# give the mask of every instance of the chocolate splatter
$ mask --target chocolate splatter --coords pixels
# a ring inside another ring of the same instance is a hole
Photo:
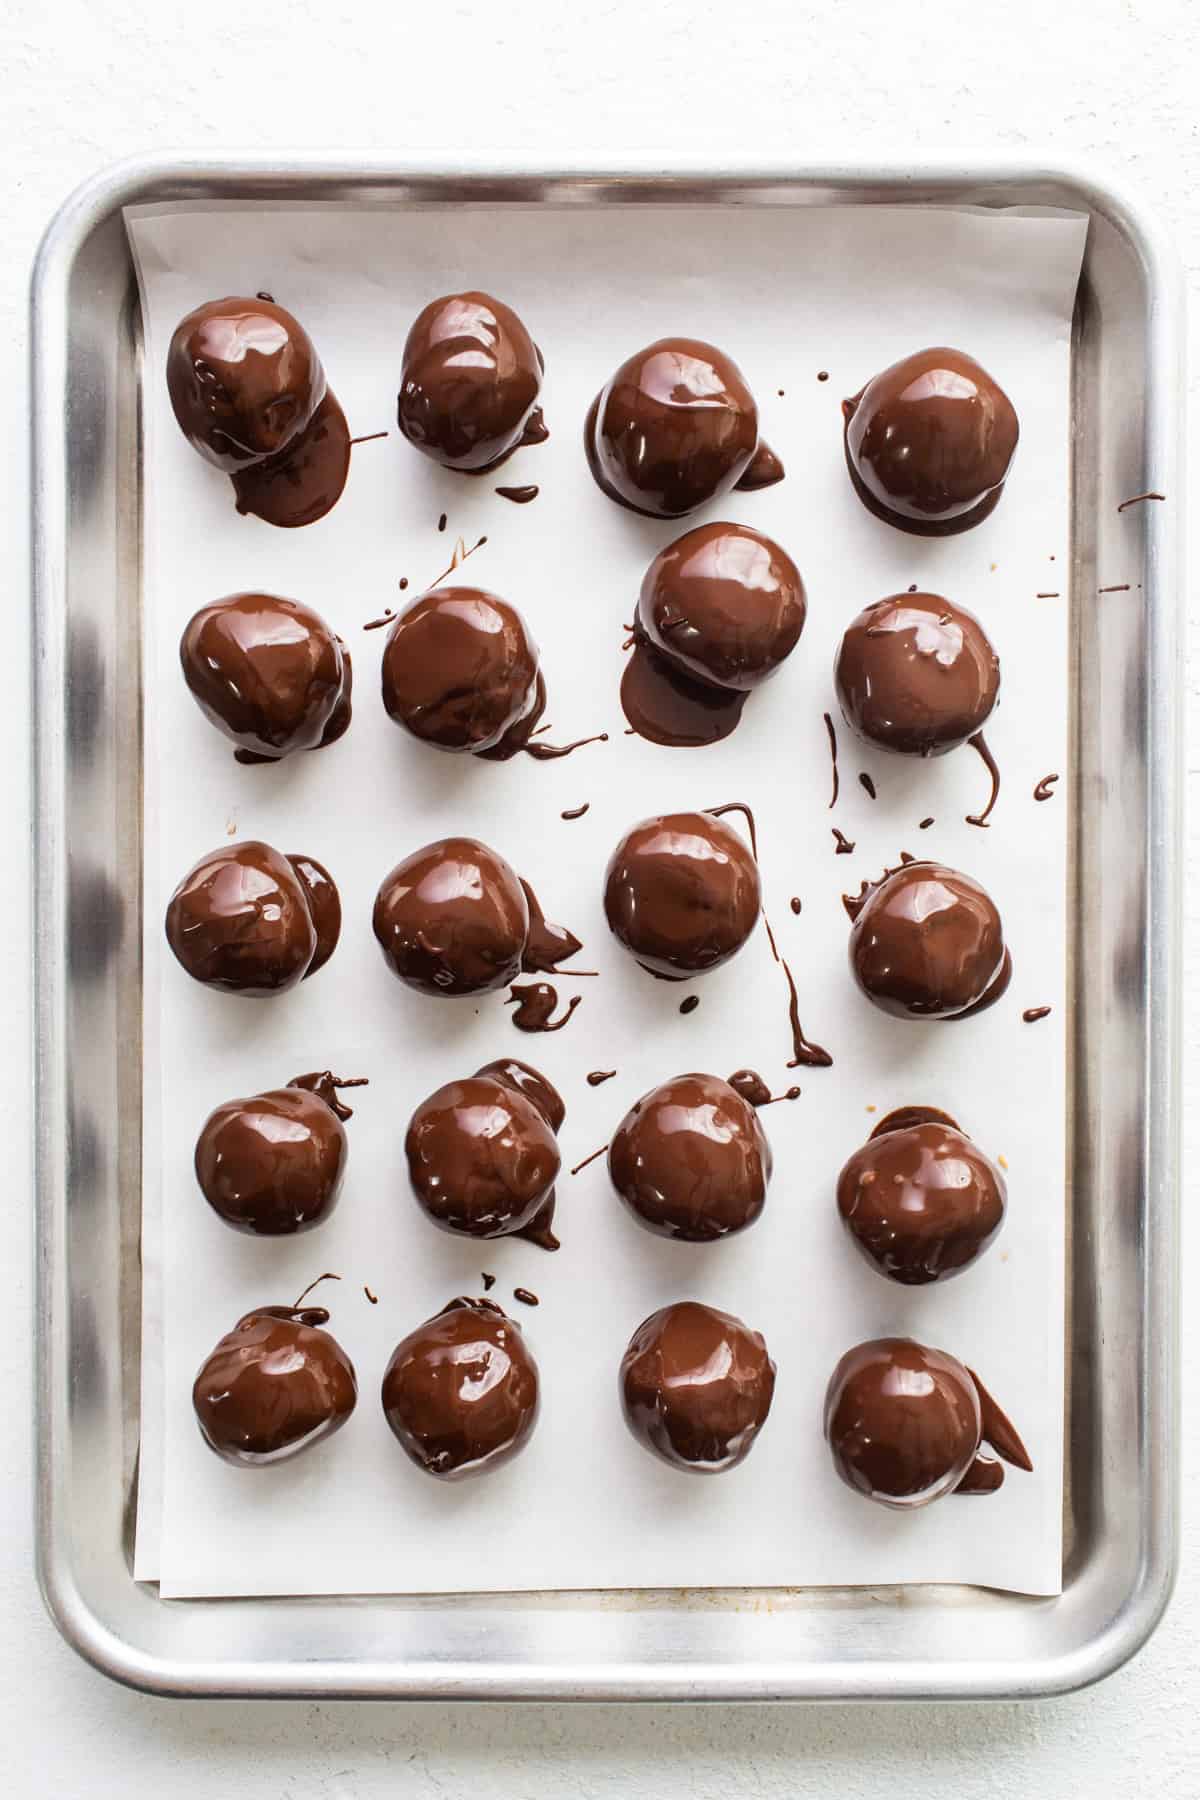
[[[406,576],[402,576],[398,582],[398,586],[401,591],[408,589],[409,581]]]
[[[1034,787],[1033,794],[1035,801],[1042,802],[1046,801],[1053,797],[1052,788],[1059,779],[1059,775],[1054,772],[1041,778]]]
[[[510,987],[510,999],[503,1004],[517,1006],[511,1020],[518,1029],[529,1033],[555,1032],[563,1029],[580,1003],[581,997],[577,995],[572,996],[561,1019],[551,1023],[551,1016],[559,1003],[556,989],[547,982],[524,984]]]
[[[351,446],[381,439],[387,438],[389,434],[386,430],[357,437],[352,437],[349,441]]]
[[[586,1079],[589,1086],[594,1088],[615,1077],[618,1071],[614,1070],[593,1070],[587,1074]]]
[[[1104,594],[1120,592],[1127,592],[1131,591],[1130,584],[1125,583],[1102,587],[1096,591],[1100,594]]]
[[[1049,1015],[1053,1009],[1048,1005],[1044,1005],[1027,1009],[1022,1013],[1022,1021],[1031,1023],[1039,1021]]]
[[[608,1145],[604,1144],[572,1168],[569,1172],[571,1176],[577,1175],[583,1169],[607,1151]]]
[[[1165,501],[1167,497],[1162,493],[1154,491],[1150,491],[1132,496],[1120,503],[1117,508],[1118,514],[1136,504],[1147,501]]]
[[[538,1296],[531,1291],[523,1287],[518,1287],[513,1290],[513,1297],[524,1305],[535,1307],[540,1304]]]
[[[265,291],[257,291],[255,297],[270,304],[275,304],[273,295]]]
[[[860,772],[858,778],[860,784],[871,799],[874,800],[877,796],[877,791],[872,777],[867,772]]]
[[[526,753],[536,760],[543,761],[559,759],[569,755],[575,750],[588,744],[609,741],[608,732],[603,732],[571,743],[564,746],[556,746],[542,742],[536,743],[530,742],[523,746]]]
[[[378,1304],[378,1296],[372,1291],[370,1287],[364,1284],[363,1292],[365,1296],[372,1305]]]
[[[580,806],[562,811],[560,817],[566,821],[578,819],[586,814],[590,807],[590,803],[586,802]]]
[[[918,828],[923,830],[928,828],[934,824],[935,820],[933,816],[928,816],[919,822]]]
[[[518,505],[528,504],[538,496],[540,490],[537,484],[526,484],[517,486],[500,486],[495,489],[496,494]]]
[[[447,514],[443,512],[439,517],[437,528],[439,532],[444,532],[447,526]]]
[[[799,896],[793,896],[790,901],[790,908],[793,914],[798,915],[802,912],[802,902]]]
[[[382,616],[366,623],[361,627],[365,631],[372,631],[393,624],[396,616],[393,609],[387,608]]]
[[[489,1291],[495,1284],[497,1277],[492,1273],[484,1271],[481,1274],[481,1280],[485,1292]]]
[[[1037,598],[1055,598],[1060,597],[1059,591],[1038,591],[1035,596]]]
[[[690,995],[682,1001],[678,1009],[681,1014],[686,1015],[694,1011],[699,1005],[700,1001],[698,995]]]
[[[828,381],[829,377],[829,372],[826,370],[819,370],[817,376],[817,380],[820,382]]]
[[[848,840],[838,828],[831,828],[835,843],[835,854],[849,854],[854,852],[856,845],[854,841]]]

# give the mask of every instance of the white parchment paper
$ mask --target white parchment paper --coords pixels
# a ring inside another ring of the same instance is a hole
[[[146,320],[146,938],[147,1072],[145,1168],[146,1384],[137,1572],[171,1595],[823,1584],[960,1581],[1052,1594],[1061,1574],[1066,927],[1069,326],[1085,231],[1083,219],[887,209],[390,211],[190,208],[130,215]],[[565,1095],[564,1170],[605,1141],[634,1097],[676,1072],[756,1066],[777,1090],[792,1081],[785,987],[761,929],[730,966],[684,989],[649,980],[607,935],[600,901],[605,860],[624,829],[647,813],[737,800],[756,809],[767,908],[798,981],[804,1026],[834,1054],[834,1068],[799,1072],[802,1097],[762,1115],[776,1158],[766,1212],[752,1231],[718,1246],[671,1245],[638,1230],[610,1192],[603,1158],[559,1184],[558,1255],[512,1240],[482,1245],[436,1232],[410,1199],[402,1147],[409,1112],[435,1086],[506,1052],[540,1064]],[[783,484],[706,510],[766,529],[792,553],[809,587],[809,624],[791,660],[720,746],[674,752],[623,734],[620,646],[646,562],[683,527],[632,517],[593,487],[579,441],[587,404],[620,359],[672,331],[714,340],[737,358],[758,396],[763,433],[787,465]],[[173,325],[204,298],[263,289],[295,311],[312,333],[355,433],[392,433],[356,450],[346,494],[328,519],[292,534],[235,514],[229,483],[193,454],[171,418],[162,367]],[[521,1036],[499,994],[452,1004],[413,995],[387,973],[369,927],[377,882],[402,854],[450,831],[490,841],[532,882],[550,916],[574,928],[599,979],[556,983],[583,1003],[559,1035]],[[360,626],[421,591],[449,561],[455,539],[489,538],[461,575],[516,602],[540,641],[556,742],[606,728],[611,740],[549,765],[450,758],[411,742],[385,718],[377,691],[383,637]],[[897,1515],[860,1500],[836,1480],[821,1433],[822,1395],[837,1357],[858,1339],[905,1332],[954,1352],[975,1367],[1024,1434],[1036,1472],[1010,1471],[1000,1494]],[[904,352],[943,341],[971,351],[1014,398],[1023,434],[1006,495],[990,521],[956,539],[921,541],[875,521],[852,494],[841,454],[840,400]],[[840,723],[842,798],[830,813],[831,662],[842,627],[861,606],[916,582],[979,612],[1002,657],[1003,697],[987,733],[1004,775],[990,830],[964,823],[988,792],[983,766],[969,749],[923,766],[861,748]],[[943,1287],[906,1291],[877,1277],[845,1240],[833,1204],[838,1168],[884,1112],[905,1102],[942,1106],[1008,1167],[1011,1209],[1003,1235],[976,1268]],[[276,767],[242,768],[187,695],[176,659],[181,628],[202,602],[255,587],[314,605],[352,647],[355,723],[337,747]],[[378,1386],[395,1341],[456,1293],[480,1293],[483,1268],[526,1331],[542,1372],[543,1416],[527,1451],[491,1477],[447,1487],[412,1468],[384,1425]],[[544,350],[549,440],[480,482],[441,472],[398,438],[393,407],[407,325],[433,295],[473,285],[516,306]],[[973,1022],[924,1025],[888,1019],[859,996],[846,967],[847,920],[839,898],[905,851],[937,857],[982,879],[1002,908],[1016,970],[1008,998]],[[166,898],[187,867],[233,834],[319,857],[340,883],[343,941],[329,968],[284,998],[253,1002],[207,992],[178,970],[161,937]],[[220,1335],[254,1304],[286,1302],[323,1269],[342,1274],[323,1294],[360,1377],[359,1408],[340,1436],[290,1464],[254,1472],[228,1468],[201,1443],[189,1400],[195,1370]],[[626,1434],[617,1403],[617,1365],[630,1333],[650,1310],[684,1296],[732,1310],[764,1333],[779,1370],[773,1414],[745,1465],[713,1480],[659,1465]],[[288,1242],[256,1241],[224,1228],[197,1191],[190,1162],[197,1131],[213,1105],[324,1066],[372,1080],[356,1097],[347,1185],[337,1214],[319,1231]],[[540,498],[521,509],[496,496],[496,483],[538,482]],[[1034,804],[1033,784],[1051,770],[1064,776],[1053,802]],[[516,1284],[541,1295],[536,1312],[511,1301]],[[597,1066],[620,1072],[595,1090],[584,1079]],[[835,856],[834,823],[857,847]]]

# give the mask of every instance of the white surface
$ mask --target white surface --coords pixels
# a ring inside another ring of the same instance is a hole
[[[160,1576],[164,1596],[882,1583],[949,1580],[1053,1594],[1061,1576],[1066,807],[1033,801],[1039,776],[1066,767],[1067,606],[1037,597],[1067,554],[1070,323],[1086,221],[866,208],[688,214],[686,234],[648,212],[376,214],[206,209],[130,215],[147,311],[147,667],[146,975],[162,1077],[147,1105],[146,1207],[161,1210],[163,1305],[166,1433],[142,1441],[142,1458],[165,1458]],[[579,423],[612,365],[681,326],[734,352],[759,400],[761,429],[791,475],[767,493],[729,496],[702,514],[756,524],[785,544],[805,574],[809,620],[793,656],[720,745],[676,752],[625,734],[618,700],[624,627],[648,561],[681,527],[632,518],[598,492],[581,451]],[[267,288],[305,320],[355,432],[390,418],[397,327],[432,296],[481,281],[518,307],[545,354],[548,443],[523,453],[504,478],[542,486],[528,509],[429,465],[398,437],[361,447],[335,512],[306,530],[285,533],[235,512],[227,478],[207,468],[178,432],[162,377],[172,330],[203,296]],[[557,1255],[515,1240],[483,1245],[432,1229],[406,1192],[402,1124],[432,1089],[511,1053],[533,1058],[565,1096],[564,1172],[604,1141],[636,1096],[685,1069],[759,1068],[775,1092],[798,1078],[802,1096],[763,1115],[776,1163],[762,1221],[726,1245],[682,1246],[641,1233],[615,1200],[603,1158],[559,1182]],[[396,597],[400,565],[420,593],[456,534],[488,540],[460,575],[519,604],[541,648],[553,742],[607,728],[610,738],[551,764],[450,759],[400,734],[377,698],[383,634],[360,629]],[[935,1506],[900,1518],[846,1494],[818,1429],[829,1373],[854,1341],[897,1331],[949,1349],[979,1371],[1019,1429],[1035,1466],[982,1505]],[[367,923],[377,886],[394,862],[431,839],[465,833],[495,845],[585,946],[554,981],[583,1000],[565,1031],[532,1039],[515,1034],[506,992],[458,1003],[414,995],[388,976]],[[976,531],[940,541],[904,538],[866,513],[845,476],[840,395],[923,341],[963,343],[1004,383],[1023,425],[1002,507]],[[831,666],[848,615],[911,581],[973,607],[995,637],[1005,698],[987,725],[1004,784],[986,830],[967,825],[991,785],[972,751],[917,766],[867,753],[841,728],[841,798],[828,811]],[[836,1066],[792,1073],[785,979],[761,927],[730,966],[682,987],[649,979],[605,930],[600,897],[608,854],[639,816],[737,799],[755,811],[766,909],[799,985],[803,1018]],[[947,1109],[1009,1166],[1010,1211],[999,1243],[961,1280],[915,1294],[881,1281],[845,1241],[832,1204],[838,1168],[881,1115],[913,1100]],[[237,589],[281,592],[311,603],[352,646],[357,700],[352,730],[328,753],[248,770],[182,692],[177,641],[195,608]],[[446,1486],[405,1463],[380,1416],[376,1388],[396,1341],[458,1291],[477,1292],[480,1261],[498,1274],[495,1296],[517,1313],[541,1369],[542,1417],[523,1455],[488,1479]],[[323,1299],[360,1375],[360,1405],[334,1446],[250,1476],[211,1455],[186,1400],[197,1368],[219,1336],[255,1305],[289,1299],[325,1267],[344,1277]],[[270,1002],[245,1003],[187,980],[163,943],[162,913],[181,874],[227,836],[315,854],[340,884],[344,931],[329,972]],[[840,899],[908,849],[969,871],[996,897],[1017,972],[1004,1001],[953,1027],[887,1019],[855,992],[845,958],[849,925]],[[762,1332],[780,1370],[772,1415],[748,1462],[716,1481],[688,1481],[633,1444],[616,1405],[616,1371],[629,1334],[649,1313],[683,1296],[726,1308]],[[214,1105],[329,1064],[372,1081],[355,1099],[345,1197],[320,1234],[256,1242],[221,1225],[197,1194],[191,1164],[198,1125]],[[535,1315],[511,1306],[514,1282],[541,1295]],[[597,1062],[620,1073],[599,1091],[584,1081]],[[893,294],[886,323],[870,294],[883,278]],[[1033,1032],[1019,1015],[1028,1004],[1054,1005]],[[834,819],[856,842],[852,856],[835,854]],[[585,796],[590,813],[565,824],[560,811]],[[860,766],[875,775],[876,801],[855,780]]]
[[[750,19],[727,6],[621,0],[575,13],[514,0],[503,9],[447,4],[411,20],[400,7],[267,0],[211,25],[175,4],[10,0],[0,23],[5,277],[0,303],[0,351],[9,416],[3,439],[6,594],[19,618],[25,595],[25,273],[47,215],[69,189],[108,159],[149,148],[311,145],[426,150],[463,132],[494,146],[676,146],[718,155],[724,147],[827,157],[846,144],[887,157],[944,145],[1045,146],[1096,158],[1142,188],[1175,227],[1196,288],[1200,275],[1195,98],[1200,22],[1191,1],[1064,0],[1053,11],[1027,0],[963,8],[958,0],[930,0],[914,14],[877,0],[807,12],[789,0],[760,0]],[[1185,1503],[1184,1567],[1172,1611],[1141,1658],[1091,1693],[1038,1706],[670,1710],[174,1705],[120,1692],[76,1662],[43,1616],[30,1575],[27,1462],[29,1254],[14,1226],[9,1256],[8,1323],[0,1348],[9,1453],[0,1536],[0,1686],[7,1781],[12,1792],[136,1800],[249,1792],[274,1800],[367,1800],[392,1795],[667,1796],[909,1795],[960,1800],[1103,1800],[1140,1791],[1168,1800],[1196,1800],[1200,1771],[1194,1707],[1200,1657],[1200,1502]],[[27,1142],[26,950],[18,889],[0,955],[9,1020],[4,1128],[12,1146]],[[24,817],[26,717],[24,670],[7,666],[0,717],[11,832]],[[1196,1306],[1185,1331],[1184,1482],[1200,1480]],[[1200,958],[1190,952],[1187,1080],[1195,1083]],[[1200,848],[1193,816],[1188,902],[1193,930],[1200,922]],[[1200,1281],[1197,1233],[1185,1221],[1185,1293]],[[1186,1155],[1200,1155],[1200,1118],[1186,1111]],[[9,1211],[24,1223],[30,1212],[14,1179]]]

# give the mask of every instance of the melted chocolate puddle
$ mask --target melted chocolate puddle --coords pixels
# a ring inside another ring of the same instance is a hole
[[[515,984],[510,989],[510,999],[504,1004],[517,1006],[511,1020],[517,1028],[528,1033],[554,1032],[562,1030],[580,1003],[581,996],[572,996],[561,1019],[551,1023],[551,1017],[558,1005],[558,993],[550,983],[540,982],[525,985]]]
[[[632,731],[648,741],[672,747],[700,747],[720,741],[735,731],[748,697],[747,691],[713,687],[692,678],[673,666],[655,648],[635,637],[633,652],[624,670],[620,690],[621,705]]]
[[[838,798],[839,793],[838,748],[835,727],[831,716],[827,711],[823,717],[830,745],[832,772],[832,792],[829,804],[829,809],[833,808]]]
[[[1033,791],[1033,798],[1039,802],[1045,802],[1053,797],[1052,789],[1059,779],[1059,775],[1055,772],[1045,776],[1038,781]]]
[[[972,735],[967,741],[977,752],[983,761],[991,779],[991,792],[986,806],[979,815],[966,815],[966,822],[978,827],[986,827],[1000,791],[1000,771],[981,731]]]
[[[499,486],[494,490],[498,495],[515,504],[522,505],[527,504],[536,498],[541,490],[536,483],[516,486]]]
[[[304,431],[279,455],[231,474],[238,513],[256,515],[268,523],[283,528],[297,528],[319,520],[334,507],[345,486],[350,464],[350,433],[343,411],[333,394],[328,391]]]

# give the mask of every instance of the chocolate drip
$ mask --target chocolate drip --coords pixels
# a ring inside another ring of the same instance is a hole
[[[806,1039],[799,1017],[797,990],[792,972],[786,960],[781,958],[780,962],[786,978],[789,994],[789,1019],[793,1040],[793,1056],[787,1067],[829,1067],[833,1065],[833,1058],[823,1047]]]
[[[981,731],[972,734],[968,741],[976,750],[987,768],[991,781],[991,791],[987,804],[980,815],[966,815],[966,822],[979,827],[985,827],[998,797],[1000,789],[1000,771]]]
[[[990,1394],[974,1371],[967,1369],[977,1391],[981,1410],[981,1436],[1003,1460],[1027,1472],[1032,1472],[1033,1464],[1023,1443],[1011,1422]]]
[[[342,1078],[334,1075],[328,1070],[300,1075],[287,1082],[287,1087],[305,1090],[316,1094],[335,1114],[340,1121],[348,1121],[353,1115],[353,1110],[340,1100],[338,1090],[369,1085],[369,1078]]]
[[[831,757],[832,775],[832,791],[828,809],[833,808],[838,798],[839,792],[838,750],[835,727],[831,716],[827,711],[823,717],[829,741]]]
[[[567,929],[546,920],[534,891],[523,878],[519,878],[528,903],[529,925],[520,967],[524,973],[553,973],[558,964],[575,955],[582,947],[581,941]]]

